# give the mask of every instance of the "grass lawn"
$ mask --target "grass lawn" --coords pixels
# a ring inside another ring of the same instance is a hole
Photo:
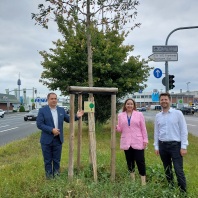
[[[94,182],[91,167],[89,163],[89,150],[88,131],[87,126],[83,126],[82,148],[81,163],[80,171],[76,167],[77,134],[76,133],[75,144],[74,177],[72,181],[68,181],[68,150],[69,146],[68,142],[69,136],[68,124],[65,124],[65,141],[63,145],[63,150],[61,164],[61,174],[60,178],[49,180],[45,180],[43,160],[39,141],[40,135],[40,131],[24,139],[0,147],[0,197],[3,198],[57,198],[68,198],[73,197],[77,198],[81,197],[92,198],[100,197],[115,198],[163,198],[182,197],[177,187],[170,189],[167,185],[161,161],[159,157],[155,155],[153,144],[153,123],[149,122],[147,124],[147,129],[149,137],[149,143],[148,148],[145,152],[147,171],[147,185],[143,187],[140,184],[140,179],[137,173],[136,176],[137,180],[133,183],[127,170],[127,168],[124,153],[119,147],[120,134],[116,133],[116,177],[115,182],[110,182],[110,161],[111,153],[110,142],[111,132],[110,125],[96,125],[97,153],[97,160],[98,182]],[[198,190],[197,186],[198,176],[198,157],[197,153],[198,149],[198,138],[191,135],[189,135],[189,142],[188,153],[184,158],[184,170],[186,175],[188,188],[188,197],[194,198],[198,197]]]

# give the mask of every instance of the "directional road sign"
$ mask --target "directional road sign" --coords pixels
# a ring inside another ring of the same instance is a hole
[[[160,78],[162,75],[162,70],[158,68],[156,68],[153,73],[156,78]]]
[[[178,61],[178,54],[176,53],[155,53],[151,55],[148,57],[148,58],[156,62],[171,61]]]
[[[166,45],[164,46],[152,46],[152,51],[155,52],[161,52],[174,53],[178,52],[178,46]]]

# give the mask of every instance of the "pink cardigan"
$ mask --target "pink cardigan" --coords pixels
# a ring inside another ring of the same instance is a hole
[[[128,126],[127,112],[122,112],[118,114],[118,125],[116,126],[116,130],[119,132],[121,132],[120,147],[123,150],[128,150],[130,146],[135,149],[141,150],[144,149],[144,144],[142,143],[148,143],[148,137],[145,122],[144,116],[143,116],[142,112],[139,112],[134,110],[132,114],[130,122],[130,126]]]

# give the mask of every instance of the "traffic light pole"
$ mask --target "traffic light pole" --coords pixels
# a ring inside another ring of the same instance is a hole
[[[165,80],[166,84],[165,82],[166,86],[166,92],[169,92],[169,78],[168,65],[168,61],[166,61],[165,64]],[[183,27],[177,28],[170,32],[167,37],[166,40],[165,45],[168,45],[168,40],[171,34],[176,31],[178,30],[189,29],[193,29],[198,28],[198,26],[191,26],[187,27]]]

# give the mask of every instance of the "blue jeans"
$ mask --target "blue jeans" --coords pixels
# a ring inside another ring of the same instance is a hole
[[[171,141],[172,142],[167,142],[159,141],[159,152],[161,159],[162,160],[166,176],[167,179],[170,184],[173,185],[173,177],[172,164],[173,162],[174,169],[176,174],[178,185],[179,186],[181,190],[186,192],[186,180],[183,169],[183,158],[180,153],[181,146],[181,142]]]
[[[62,148],[62,144],[60,140],[59,136],[58,136],[53,139],[53,141],[49,144],[41,144],[42,151],[44,160],[45,168],[46,178],[50,179],[59,174],[60,164]]]

